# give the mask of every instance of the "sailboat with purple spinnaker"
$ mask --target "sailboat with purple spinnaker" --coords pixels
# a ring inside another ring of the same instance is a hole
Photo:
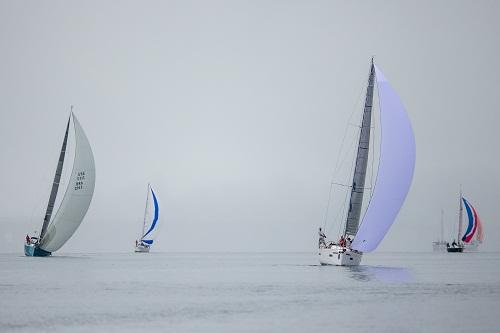
[[[350,197],[347,214],[339,243],[333,241],[327,242],[320,238],[319,255],[319,260],[322,265],[344,265],[351,266],[360,264],[363,253],[374,251],[387,233],[394,222],[411,186],[414,170],[416,154],[415,139],[410,120],[400,99],[380,69],[374,64],[372,59],[368,81],[356,155],[355,166],[350,187]],[[375,83],[378,89],[378,97],[380,118],[378,124],[380,128],[380,153],[378,157],[378,169],[374,187],[370,198],[365,191],[365,181],[370,148],[370,137],[372,129],[372,112]],[[362,217],[363,200],[369,200],[368,205]]]

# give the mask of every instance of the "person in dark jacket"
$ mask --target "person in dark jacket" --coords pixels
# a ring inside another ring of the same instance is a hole
[[[323,233],[321,226],[319,229],[319,242],[318,246],[320,247],[323,246],[321,245],[326,246],[326,241],[325,243],[326,237],[326,236],[324,232]]]

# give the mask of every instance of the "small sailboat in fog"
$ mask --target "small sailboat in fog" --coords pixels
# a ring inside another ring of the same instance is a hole
[[[157,197],[153,189],[150,184],[148,184],[145,210],[144,217],[141,230],[141,235],[138,240],[136,240],[135,252],[148,253],[150,249],[153,244],[155,237],[157,224],[159,216],[159,207]]]
[[[441,210],[440,233],[440,238],[432,243],[434,253],[435,252],[446,252],[447,248],[447,243],[444,239],[444,212],[445,211]]]
[[[415,143],[414,136],[410,121],[401,101],[379,68],[374,64],[372,58],[365,99],[363,115],[361,123],[354,170],[350,187],[350,197],[346,219],[340,241],[326,241],[326,237],[320,229],[319,254],[319,260],[322,265],[346,265],[351,266],[360,264],[363,253],[373,251],[382,240],[395,220],[398,213],[404,202],[412,181],[415,163]],[[378,170],[375,184],[365,212],[361,219],[362,206],[365,193],[365,182],[370,146],[370,133],[372,129],[372,111],[375,83],[377,84],[380,115],[380,153],[378,157]]]
[[[476,210],[468,200],[463,197],[460,191],[459,206],[458,234],[457,235],[458,243],[454,240],[451,245],[447,244],[447,252],[458,253],[465,252],[476,251],[478,247],[483,241],[483,229],[481,221]],[[465,232],[462,236],[463,228],[463,214],[464,206],[467,214],[468,224]]]
[[[31,237],[27,234],[24,250],[26,256],[49,256],[53,252],[61,248],[69,239],[80,225],[83,220],[90,205],[94,191],[95,181],[95,165],[92,150],[88,140],[79,122],[72,111],[68,120],[63,141],[48,203],[40,234],[41,235]],[[62,176],[63,168],[67,166],[67,153],[68,139],[70,128],[74,130],[74,143],[75,147],[74,158],[71,173],[65,189],[59,195],[63,196],[57,212],[54,215],[53,212]]]

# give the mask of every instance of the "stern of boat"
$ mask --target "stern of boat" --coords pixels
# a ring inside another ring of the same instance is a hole
[[[336,245],[329,248],[320,248],[318,253],[319,257],[320,264],[323,265],[349,266],[356,266],[360,264],[362,257],[362,253],[348,248],[337,246]]]
[[[34,256],[35,245],[33,244],[24,244],[24,250],[25,256]]]
[[[136,245],[135,252],[138,253],[149,253],[150,247],[148,246],[138,245],[137,247]]]
[[[462,253],[463,251],[463,247],[448,247],[447,250],[448,253]]]
[[[51,254],[52,253],[44,250],[43,250],[40,248],[35,244],[26,244],[25,242],[24,246],[24,250],[25,256],[41,257],[50,256]]]

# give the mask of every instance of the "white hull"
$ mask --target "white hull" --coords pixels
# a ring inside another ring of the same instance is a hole
[[[435,252],[447,252],[447,249],[446,242],[441,241],[437,241],[432,243],[434,253]]]
[[[148,246],[138,245],[137,247],[136,245],[135,252],[138,253],[149,253],[150,247]]]
[[[360,264],[362,257],[362,253],[348,248],[347,248],[334,245],[329,248],[319,248],[319,260],[321,265],[351,266],[356,266]]]

